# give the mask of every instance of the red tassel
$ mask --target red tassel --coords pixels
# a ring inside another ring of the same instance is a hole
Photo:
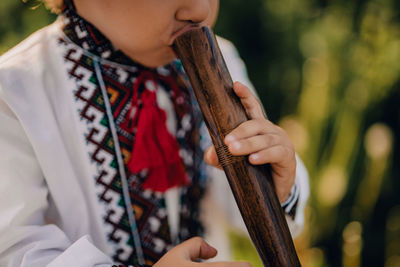
[[[166,124],[166,112],[159,108],[157,104],[155,91],[146,89],[141,95],[142,107],[135,116],[137,120],[137,129],[130,160],[128,163],[128,168],[132,173],[137,173],[145,169],[149,171],[146,180],[143,185],[144,189],[149,189],[160,192],[164,192],[173,187],[177,186],[186,185],[189,181],[186,175],[181,158],[179,154],[179,146],[176,140],[167,129]],[[135,87],[142,81],[138,79],[136,82]]]

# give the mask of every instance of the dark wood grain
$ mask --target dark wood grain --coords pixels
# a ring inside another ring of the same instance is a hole
[[[269,165],[259,166],[254,166],[249,163],[247,157],[231,155],[223,141],[225,136],[240,124],[248,120],[245,110],[240,101],[233,91],[233,83],[218,46],[214,35],[208,27],[203,27],[186,32],[175,40],[173,47],[181,61],[190,81],[217,151],[218,157],[223,167],[247,228],[258,252],[265,266],[300,266],[290,233],[281,207],[275,192]]]

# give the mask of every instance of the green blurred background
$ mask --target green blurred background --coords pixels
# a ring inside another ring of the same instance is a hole
[[[249,76],[257,89],[271,120],[279,124],[287,131],[310,172],[311,195],[306,213],[306,226],[304,232],[295,242],[303,266],[309,267],[320,266],[400,266],[400,46],[400,0],[258,0],[221,0],[220,16],[215,29],[216,33],[231,40],[237,47],[248,68]],[[53,21],[55,17],[34,0],[23,3],[18,0],[0,0],[0,55],[37,29]],[[238,259],[251,259],[256,266],[262,266],[253,259],[254,252],[248,242],[238,235],[232,234]]]

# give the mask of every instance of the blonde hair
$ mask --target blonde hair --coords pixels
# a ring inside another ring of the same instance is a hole
[[[60,11],[63,4],[63,0],[40,0],[44,3],[47,8],[53,12],[58,14]]]

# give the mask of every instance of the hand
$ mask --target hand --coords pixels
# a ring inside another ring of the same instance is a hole
[[[284,202],[290,196],[290,192],[295,180],[296,168],[296,163],[294,146],[283,129],[266,119],[261,106],[256,98],[246,86],[236,81],[233,86],[234,91],[241,101],[246,110],[249,120],[241,124],[226,136],[224,141],[232,155],[249,155],[249,162],[254,165],[260,165],[270,163],[272,168],[272,177],[274,181],[276,192],[280,202]],[[214,147],[209,147],[205,153],[204,160],[209,164],[216,167],[221,168]]]
[[[202,238],[198,237],[194,237],[184,242],[177,246],[172,249],[167,253],[157,262],[152,266],[157,267],[189,267],[194,266],[215,267],[251,267],[251,263],[241,262],[219,262],[197,263],[193,260],[202,259],[209,259],[215,257],[217,253],[217,250],[206,243]]]

